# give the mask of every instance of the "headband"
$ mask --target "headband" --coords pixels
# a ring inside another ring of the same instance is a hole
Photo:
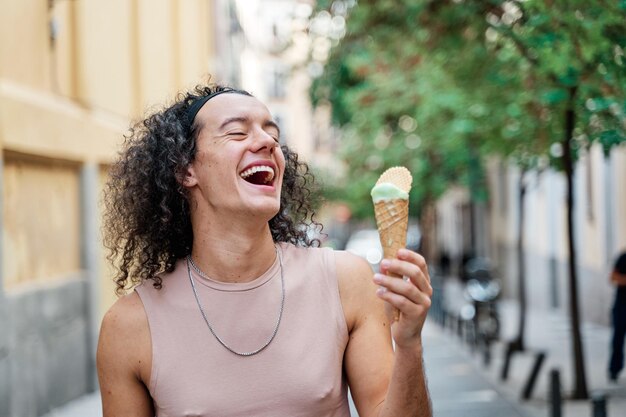
[[[226,88],[212,93],[206,96],[201,97],[195,100],[189,107],[187,111],[187,119],[190,125],[192,125],[195,118],[200,109],[211,99],[221,94],[226,93],[231,93],[246,94],[245,92],[238,90],[230,88]]]

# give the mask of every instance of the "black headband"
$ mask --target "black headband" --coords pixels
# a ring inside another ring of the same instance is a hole
[[[227,88],[212,93],[206,96],[201,97],[195,100],[189,107],[187,111],[187,119],[191,127],[197,114],[202,107],[211,99],[223,93],[236,93],[240,94],[249,95],[249,93],[231,88]]]

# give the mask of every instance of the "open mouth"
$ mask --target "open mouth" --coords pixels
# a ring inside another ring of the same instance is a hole
[[[271,185],[275,175],[273,167],[262,165],[258,165],[245,170],[239,174],[244,180],[252,184],[257,185]]]

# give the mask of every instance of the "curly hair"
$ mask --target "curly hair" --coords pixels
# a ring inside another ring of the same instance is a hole
[[[160,289],[162,285],[161,273],[173,271],[177,260],[191,253],[193,237],[187,193],[182,184],[186,169],[194,161],[199,127],[187,119],[187,110],[196,100],[226,89],[238,94],[251,95],[247,92],[214,84],[197,86],[189,92],[179,93],[172,105],[147,117],[133,126],[125,137],[124,145],[118,159],[110,169],[109,178],[104,191],[104,219],[103,223],[104,245],[110,252],[107,258],[115,267],[116,294],[121,295],[144,280],[152,280],[155,288]],[[285,156],[285,169],[279,212],[268,222],[274,242],[286,242],[301,246],[319,246],[321,241],[308,235],[311,227],[321,230],[321,225],[314,220],[313,196],[314,178],[307,164],[299,160],[298,155],[283,144],[282,149]]]

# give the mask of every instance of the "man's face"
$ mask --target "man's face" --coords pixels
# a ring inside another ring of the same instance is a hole
[[[285,159],[279,144],[279,130],[266,106],[255,98],[235,93],[226,93],[215,97],[207,102],[197,114],[196,121],[199,126],[196,156],[189,168],[185,184],[195,196],[197,204],[206,204],[210,213],[231,215],[240,213],[249,216],[257,216],[268,222],[280,209],[280,194],[285,165]]]

